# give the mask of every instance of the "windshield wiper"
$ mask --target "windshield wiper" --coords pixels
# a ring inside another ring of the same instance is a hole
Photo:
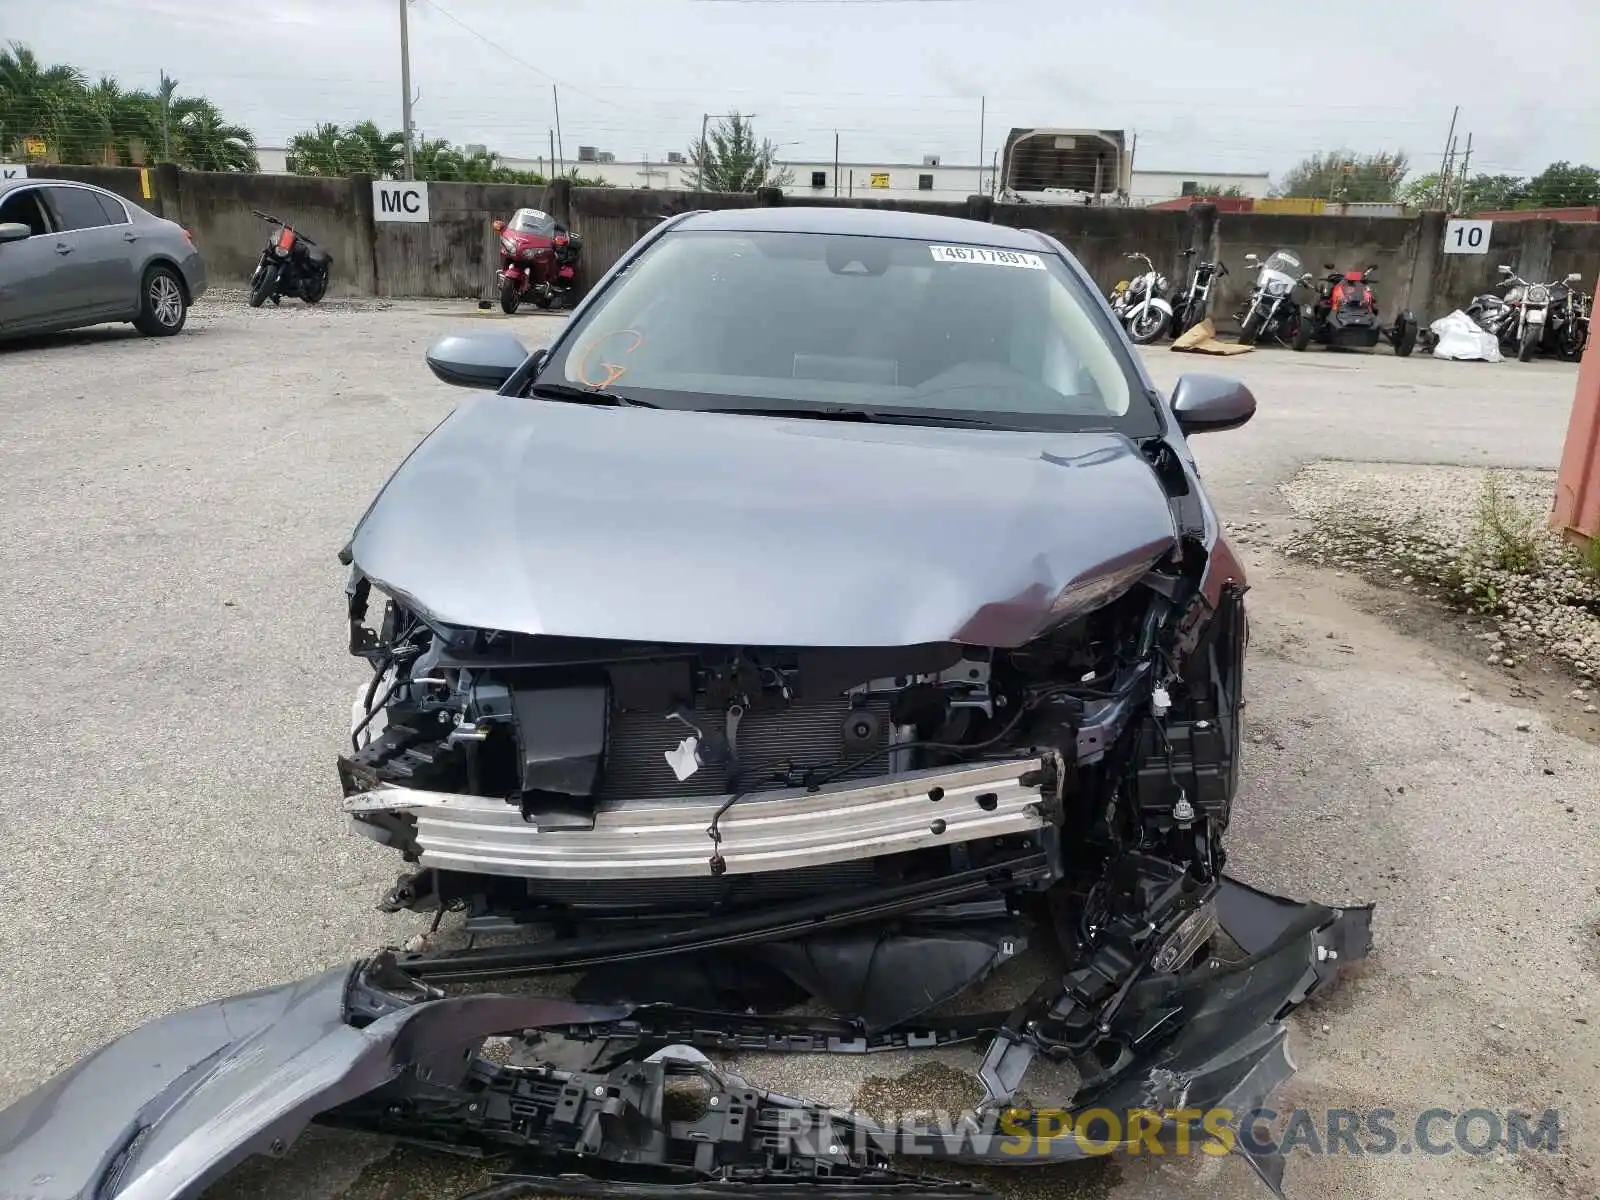
[[[1003,422],[963,414],[912,410],[891,410],[844,407],[779,407],[769,408],[733,406],[701,409],[705,412],[781,418],[796,418],[867,423],[961,426],[988,428],[1011,428]]]
[[[629,398],[617,393],[557,382],[536,382],[527,389],[530,396],[558,401],[618,407],[658,408],[654,403]]]

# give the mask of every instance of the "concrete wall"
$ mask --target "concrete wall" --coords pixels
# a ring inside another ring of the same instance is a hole
[[[757,197],[632,189],[574,189],[562,181],[543,188],[434,182],[429,188],[430,222],[424,225],[373,221],[371,180],[185,172],[166,164],[143,173],[135,168],[39,167],[32,174],[94,182],[191,229],[218,286],[240,286],[253,269],[269,230],[250,210],[261,209],[290,221],[334,255],[334,294],[484,298],[492,296],[497,244],[489,223],[523,205],[540,206],[585,238],[579,281],[591,284],[664,215],[694,209],[754,205]],[[995,206],[976,196],[964,202],[858,197],[791,197],[781,202],[883,208],[985,218],[1010,226],[1035,228],[1060,238],[1105,290],[1137,269],[1126,253],[1141,250],[1176,282],[1182,275],[1181,249],[1193,246],[1230,266],[1213,313],[1226,330],[1252,282],[1242,255],[1288,248],[1315,274],[1329,261],[1340,270],[1377,265],[1382,312],[1409,306],[1426,322],[1460,306],[1497,283],[1495,267],[1503,261],[1528,278],[1547,279],[1577,270],[1591,291],[1600,275],[1600,223],[1495,222],[1487,255],[1443,255],[1444,214],[1406,218],[1223,213],[1204,203],[1181,211],[1040,204]]]

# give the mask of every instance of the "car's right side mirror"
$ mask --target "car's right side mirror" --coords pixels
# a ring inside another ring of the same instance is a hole
[[[1241,426],[1252,418],[1256,410],[1256,401],[1251,391],[1241,382],[1233,378],[1199,373],[1189,373],[1180,377],[1172,395],[1172,409],[1180,429],[1186,436],[1203,432],[1223,431]]]
[[[32,228],[26,224],[18,222],[0,223],[0,244],[24,240],[32,236]]]

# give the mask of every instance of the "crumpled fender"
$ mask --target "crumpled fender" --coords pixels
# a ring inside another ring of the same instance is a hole
[[[361,1029],[347,1023],[346,994],[360,963],[282,986],[204,1004],[147,1024],[95,1051],[0,1114],[0,1196],[25,1200],[188,1200],[251,1154],[282,1154],[316,1116],[390,1081],[400,1071],[420,1061],[440,1083],[461,1078],[478,1041],[494,1032],[546,1024],[620,1019],[630,1011],[527,997],[484,995],[429,1001],[381,1017]]]

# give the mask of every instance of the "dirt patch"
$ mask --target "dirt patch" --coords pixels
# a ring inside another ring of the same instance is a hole
[[[1382,619],[1392,628],[1457,658],[1462,704],[1484,699],[1540,709],[1563,731],[1595,742],[1600,733],[1600,569],[1545,528],[1543,510],[1555,486],[1552,472],[1492,472],[1468,468],[1322,462],[1306,469],[1283,489],[1298,519],[1294,530],[1275,539],[1276,549],[1303,571],[1319,574],[1334,598]],[[1288,638],[1280,645],[1261,647],[1267,653],[1291,659],[1305,647]]]

